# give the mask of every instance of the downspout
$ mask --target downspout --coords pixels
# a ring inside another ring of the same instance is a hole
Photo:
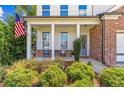
[[[102,29],[101,35],[102,37],[101,41],[102,47],[102,63],[105,64],[105,33],[104,35],[105,29],[104,30],[105,26],[105,20],[102,19],[102,16],[105,14],[103,13],[104,14],[99,14],[99,20],[101,21]]]

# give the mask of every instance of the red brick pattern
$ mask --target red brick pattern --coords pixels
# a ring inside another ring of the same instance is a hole
[[[101,26],[99,25],[97,25],[93,27],[90,29],[90,57],[91,57],[99,61],[102,61],[102,44],[101,37],[102,37],[101,34],[102,36],[101,31]]]
[[[116,63],[116,31],[119,30],[124,30],[124,16],[121,16],[117,19],[105,20],[105,63],[111,65],[115,65]]]

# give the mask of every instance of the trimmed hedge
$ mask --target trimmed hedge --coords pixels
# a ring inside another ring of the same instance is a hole
[[[95,75],[92,69],[92,67],[87,65],[87,64],[80,62],[76,62],[74,63],[66,69],[66,71],[67,75],[71,82],[72,81],[73,82],[77,80],[87,79],[92,80],[93,79]]]
[[[103,86],[110,87],[124,87],[124,69],[120,68],[105,68],[100,74],[100,81]]]
[[[93,82],[92,84],[91,80],[87,79],[81,79],[83,80],[78,80],[68,86],[71,87],[92,87],[93,86]]]
[[[61,69],[54,65],[53,65],[49,67],[45,72],[41,74],[39,82],[39,85],[42,87],[60,87],[64,86],[65,83],[67,79],[67,76],[66,75]]]
[[[37,72],[33,71],[29,69],[19,68],[20,69],[16,69],[12,71],[10,71],[10,72],[6,74],[4,82],[5,86],[10,87],[28,87],[32,86],[37,85],[38,81],[38,76]]]

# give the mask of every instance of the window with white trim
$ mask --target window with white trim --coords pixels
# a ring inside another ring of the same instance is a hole
[[[68,16],[68,5],[60,5],[60,16]]]
[[[42,41],[43,49],[49,49],[50,47],[50,33],[48,32],[43,32],[42,37]]]
[[[60,45],[62,50],[67,50],[68,48],[68,32],[61,32],[61,38]]]
[[[42,5],[42,16],[50,16],[50,5]]]
[[[87,5],[79,5],[79,16],[86,16],[87,14]]]

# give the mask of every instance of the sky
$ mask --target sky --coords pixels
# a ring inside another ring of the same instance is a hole
[[[13,5],[0,5],[0,19],[2,17],[6,19],[7,15],[14,15],[15,13],[15,6]]]

